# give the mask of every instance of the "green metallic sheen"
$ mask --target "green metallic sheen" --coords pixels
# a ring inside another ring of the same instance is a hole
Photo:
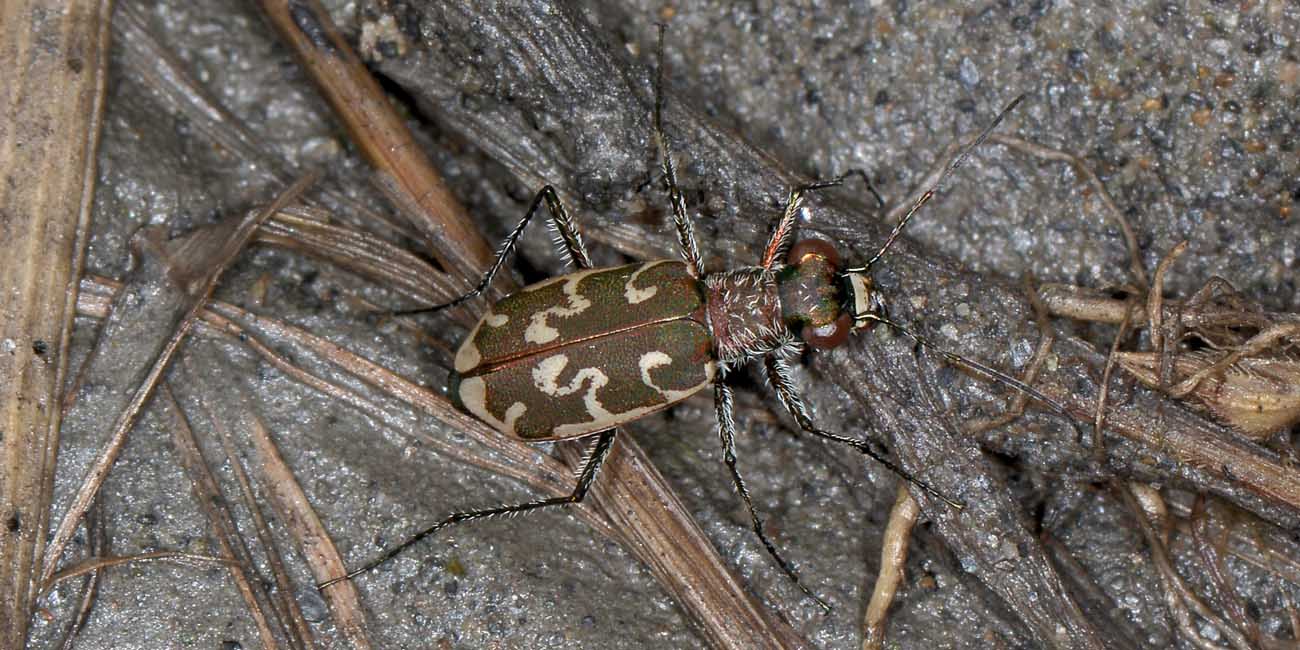
[[[677,320],[637,327],[545,353],[521,358],[478,376],[486,382],[486,410],[499,420],[504,420],[508,409],[518,401],[527,408],[515,422],[513,435],[525,440],[542,440],[580,437],[631,421],[676,403],[708,385],[712,378],[710,341],[704,326],[691,320]],[[561,356],[568,360],[555,378],[555,384],[568,394],[546,394],[539,386],[537,368],[544,362]],[[647,385],[642,378],[640,360],[646,353],[660,351],[672,359],[672,363],[648,369],[654,387]],[[587,401],[594,400],[608,416],[591,410]]]
[[[702,288],[683,262],[661,261],[574,273],[533,285],[501,300],[486,314],[457,355],[462,372],[451,374],[450,391],[461,406],[508,434],[530,441],[576,438],[636,419],[676,403],[710,384],[716,371],[710,334],[704,322]],[[470,345],[475,364],[464,362]],[[536,315],[547,312],[539,328]],[[553,339],[538,343],[536,339],[554,335]]]
[[[834,262],[819,255],[807,255],[796,264],[788,265],[778,272],[777,280],[784,321],[797,332],[803,326],[821,327],[835,322],[842,310],[842,300],[840,288],[836,280]]]
[[[691,276],[685,263],[677,261],[657,261],[573,273],[539,282],[502,299],[492,307],[491,313],[509,318],[503,326],[493,327],[482,321],[467,343],[475,345],[482,357],[480,364],[493,365],[513,358],[527,357],[577,341],[655,322],[691,316],[702,308],[704,299],[698,281]],[[546,322],[559,332],[559,338],[545,343],[533,343],[524,336],[534,314],[552,307],[569,303],[564,290],[573,277],[582,277],[571,291],[591,303],[582,312],[571,316],[550,316]],[[630,285],[637,290],[655,289],[655,295],[631,305],[625,296],[634,272],[643,270]]]

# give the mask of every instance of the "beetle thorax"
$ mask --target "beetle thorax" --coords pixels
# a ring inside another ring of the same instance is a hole
[[[776,350],[795,342],[795,337],[783,323],[780,297],[774,273],[759,267],[750,267],[709,274],[702,280],[706,290],[707,311],[712,330],[714,350],[719,361],[728,364]]]

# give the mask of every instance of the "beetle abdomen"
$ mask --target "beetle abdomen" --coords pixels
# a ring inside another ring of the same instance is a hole
[[[465,409],[506,434],[530,440],[579,437],[621,424],[668,406],[709,385],[716,370],[709,333],[704,323],[700,285],[680,261],[659,261],[620,267],[582,271],[532,285],[500,301],[484,316],[457,353],[451,388]]]

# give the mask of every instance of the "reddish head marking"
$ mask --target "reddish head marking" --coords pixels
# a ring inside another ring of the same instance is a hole
[[[798,242],[791,248],[787,256],[785,269],[778,275],[783,315],[786,322],[811,347],[825,349],[836,347],[844,342],[852,330],[853,317],[843,309],[842,294],[836,277],[840,261],[838,253],[830,243],[819,239],[806,239]]]

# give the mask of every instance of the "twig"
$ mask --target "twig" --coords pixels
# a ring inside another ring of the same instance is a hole
[[[346,573],[344,562],[297,481],[260,419],[255,416],[250,419],[251,427],[250,436],[259,460],[259,476],[272,504],[290,531],[317,582]],[[366,650],[372,646],[365,630],[365,618],[355,586],[348,580],[331,586],[322,592],[341,631],[355,649]]]
[[[127,435],[134,425],[161,378],[213,290],[221,274],[252,236],[258,226],[277,211],[297,198],[315,180],[314,176],[306,176],[284,191],[267,207],[250,213],[239,222],[219,249],[214,252],[211,265],[188,288],[192,298],[186,313],[153,363],[148,373],[135,388],[131,400],[121,412],[110,429],[110,437],[81,484],[50,543],[44,564],[43,579],[48,580],[53,574],[67,544],[125,444]]]
[[[0,648],[22,648],[26,642],[29,619],[41,581],[38,566],[46,544],[66,377],[78,279],[82,271],[96,180],[96,164],[107,72],[111,0],[70,0],[56,5],[44,0],[14,0],[0,3],[0,52],[6,76],[0,86],[0,179],[0,229],[5,253],[0,272],[0,338],[6,348],[0,356],[0,494],[0,558]]]
[[[243,543],[219,485],[200,449],[195,435],[168,386],[163,383],[159,403],[168,419],[167,426],[171,430],[173,443],[180,457],[182,466],[190,479],[195,500],[208,521],[211,532],[227,558],[231,559],[229,571],[257,627],[263,647],[269,650],[281,648],[281,640],[290,636],[283,622],[277,616],[260,578],[256,575],[251,556]]]
[[[920,512],[919,505],[912,498],[905,487],[899,486],[896,499],[890,514],[882,542],[880,569],[864,617],[862,631],[862,650],[878,650],[883,647],[888,610],[903,579],[911,533]]]
[[[389,179],[416,203],[420,210],[405,215],[423,235],[443,269],[474,273],[487,267],[493,253],[478,234],[472,221],[416,144],[412,135],[384,92],[335,27],[330,17],[317,0],[259,0],[258,4],[314,80],[356,143],[381,177]]]

